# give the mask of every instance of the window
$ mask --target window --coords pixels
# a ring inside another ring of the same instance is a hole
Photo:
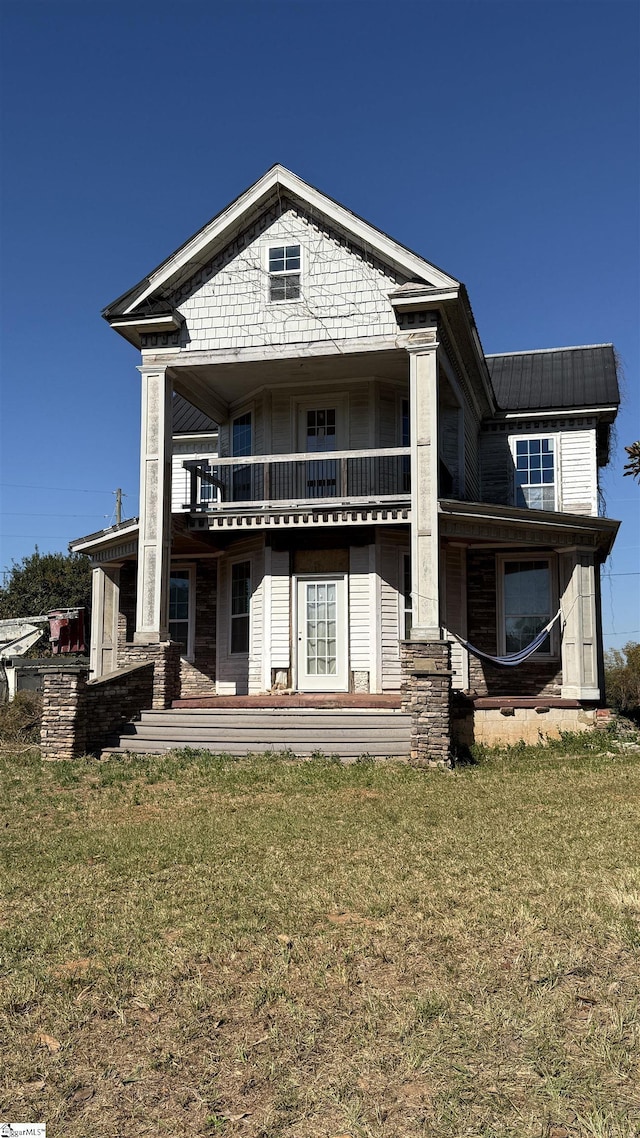
[[[515,462],[515,495],[516,505],[533,509],[556,510],[556,460],[555,441],[553,437],[539,438],[511,439]]]
[[[268,251],[269,299],[273,302],[298,299],[300,295],[300,270],[301,266],[300,245],[283,245],[270,247]]]
[[[246,654],[249,650],[249,635],[251,580],[251,566],[249,561],[233,563],[231,567],[231,616],[230,653],[235,654]]]
[[[232,420],[232,434],[231,443],[233,456],[244,457],[252,454],[252,415],[250,411]],[[252,466],[242,466],[232,467],[232,501],[246,501],[252,499],[252,480],[251,476]]]
[[[553,585],[551,560],[547,558],[514,560],[504,558],[502,562],[502,586],[503,650],[507,653],[517,652],[527,647],[553,616],[553,602],[552,597]],[[536,655],[552,655],[551,637],[547,636]]]
[[[193,656],[191,617],[192,602],[191,569],[172,569],[170,575],[169,600],[169,635],[171,640],[176,642],[180,645],[181,655],[189,658]]]

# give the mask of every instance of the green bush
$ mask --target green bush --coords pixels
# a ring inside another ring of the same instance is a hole
[[[629,642],[622,650],[612,649],[605,654],[606,699],[611,707],[640,723],[640,643]]]

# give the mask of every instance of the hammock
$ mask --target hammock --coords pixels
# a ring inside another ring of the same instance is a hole
[[[513,667],[522,663],[530,656],[537,651],[544,641],[555,623],[561,615],[561,609],[536,636],[530,644],[520,651],[502,656],[493,656],[476,648],[455,633],[450,632],[461,645],[476,657],[487,661],[494,665],[502,667]]]

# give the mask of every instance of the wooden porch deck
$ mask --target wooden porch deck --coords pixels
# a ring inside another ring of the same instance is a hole
[[[278,695],[270,694],[231,696],[200,695],[177,699],[172,702],[172,708],[223,709],[240,711],[244,709],[270,709],[279,710],[307,708],[312,710],[327,709],[378,709],[399,710],[401,706],[401,698],[399,694],[337,693],[295,693]]]

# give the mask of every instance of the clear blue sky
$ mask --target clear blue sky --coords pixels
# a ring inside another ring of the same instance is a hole
[[[604,572],[603,613],[609,645],[640,638],[640,486],[622,478],[623,445],[639,437],[639,5],[633,0],[594,2],[375,0],[182,1],[2,0],[2,364],[1,567],[33,551],[65,550],[69,540],[110,523],[116,486],[124,488],[126,517],[137,513],[139,388],[136,353],[101,321],[100,309],[149,271],[277,160],[467,284],[486,352],[614,341],[625,375],[617,454],[604,479],[608,514],[624,520],[615,551]]]

